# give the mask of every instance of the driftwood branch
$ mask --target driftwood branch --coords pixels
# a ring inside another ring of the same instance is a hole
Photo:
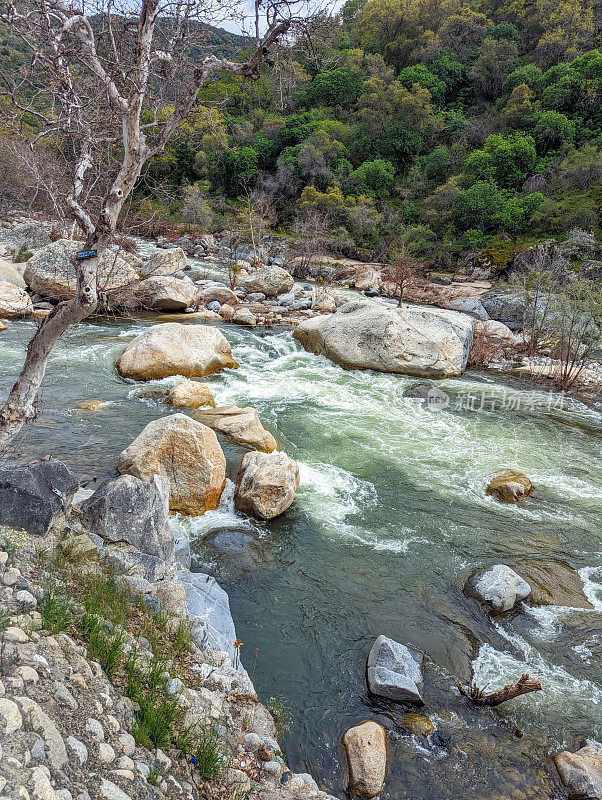
[[[542,686],[539,678],[531,678],[528,673],[524,673],[514,684],[509,684],[498,690],[488,693],[484,692],[487,687],[480,688],[474,683],[467,685],[463,685],[456,681],[456,686],[461,695],[465,696],[475,704],[489,706],[495,706],[519,696],[536,691],[542,691]]]

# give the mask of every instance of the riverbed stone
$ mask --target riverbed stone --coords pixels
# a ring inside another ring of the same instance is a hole
[[[176,323],[166,323],[153,326],[138,336],[127,346],[117,362],[116,367],[121,376],[137,380],[146,380],[159,379],[175,375],[181,375],[186,378],[201,377],[215,373],[226,367],[234,368],[238,366],[231,353],[230,345],[219,329],[211,326]]]
[[[234,324],[245,326],[253,327],[257,324],[257,320],[254,314],[248,308],[240,307],[236,309],[231,321]]]
[[[33,311],[33,305],[29,296],[25,290],[13,284],[0,279],[0,318],[15,318],[27,316]]]
[[[236,509],[260,519],[268,520],[278,516],[285,512],[292,503],[299,484],[299,471],[297,463],[284,452],[265,453],[254,451],[244,455],[236,481],[235,498]]]
[[[118,459],[117,468],[121,474],[127,473],[147,482],[155,474],[168,479],[170,490],[169,504],[171,511],[177,511],[189,515],[200,515],[208,510],[217,508],[225,483],[226,460],[213,430],[184,414],[178,413],[150,422],[128,448],[122,452]]]
[[[79,485],[78,480],[62,462],[52,459],[47,461],[38,461],[23,467],[9,466],[0,469],[0,523],[22,529],[33,535],[45,536],[64,514],[64,509],[68,508]]]
[[[527,598],[531,592],[531,587],[522,577],[506,564],[496,564],[488,569],[478,572],[469,579],[466,586],[468,594],[474,594],[496,612],[504,612],[513,608],[518,602]]]
[[[28,262],[24,274],[24,279],[31,290],[44,297],[56,300],[64,300],[75,296],[77,285],[77,278],[74,263],[75,255],[81,248],[81,242],[63,239],[59,239],[36,252]],[[118,304],[132,293],[138,281],[137,274],[131,265],[118,254],[108,249],[100,255],[98,267],[98,283],[100,290],[114,296],[114,304]]]
[[[556,562],[538,561],[521,561],[516,564],[516,568],[531,587],[530,602],[535,605],[549,605],[588,609],[592,610],[593,606],[584,593],[584,584],[580,574],[566,564]]]
[[[373,721],[367,721],[359,725],[349,728],[343,736],[342,740],[346,753],[349,772],[348,788],[351,794],[367,800],[376,796],[381,792],[384,783],[387,763],[387,735],[384,727]]]
[[[422,673],[423,655],[416,650],[380,634],[374,643],[370,651],[367,662],[367,678],[368,686],[372,694],[398,702],[409,702],[421,705],[424,686]]]
[[[412,734],[423,738],[428,736],[434,731],[434,727],[431,721],[427,716],[413,712],[406,712],[403,716],[401,722],[402,726]]]
[[[335,314],[317,316],[299,323],[293,335],[306,350],[328,358],[346,369],[367,369],[432,378],[459,377],[465,369],[472,341],[474,319],[454,311],[422,307],[392,308],[376,302],[354,300],[342,305]]]
[[[136,299],[144,307],[152,310],[167,311],[181,311],[195,305],[199,298],[198,288],[191,282],[183,280],[171,275],[155,275],[144,280],[136,287]]]
[[[187,255],[181,247],[175,247],[164,250],[159,250],[144,260],[143,265],[140,269],[140,274],[145,278],[157,276],[162,276],[171,275],[185,269],[188,265]]]
[[[22,289],[26,289],[26,284],[22,276],[14,264],[11,263],[0,257],[0,281],[12,284]]]
[[[249,292],[260,292],[264,294],[268,297],[271,297],[290,292],[294,285],[294,279],[287,270],[277,266],[266,266],[249,273],[245,270],[241,270],[237,275],[236,280],[236,285],[245,289]]]
[[[233,290],[222,284],[217,285],[207,286],[202,288],[200,292],[201,299],[208,307],[211,302],[218,302],[217,312],[224,303],[235,307],[238,304],[239,300]]]
[[[587,745],[574,753],[563,751],[552,756],[562,781],[568,791],[569,797],[575,800],[602,800],[602,744],[591,740]]]
[[[124,541],[134,546],[141,551],[168,561],[173,560],[175,545],[174,536],[169,525],[170,484],[167,478],[158,474],[150,474],[148,478],[142,479],[131,474],[124,474],[117,478],[103,482],[90,498],[82,503],[80,514],[82,521],[90,531],[102,537],[105,541],[114,542]]]
[[[269,453],[277,449],[277,443],[273,435],[264,428],[259,419],[256,409],[250,407],[240,408],[236,406],[226,406],[212,409],[203,409],[195,412],[194,418],[217,432],[222,434],[235,443]]]
[[[196,381],[189,380],[185,380],[173,387],[166,398],[166,402],[175,407],[180,407],[199,408],[205,406],[215,407],[215,402],[211,391],[209,387]]]
[[[525,499],[532,495],[535,487],[528,477],[517,471],[513,470],[505,470],[492,478],[486,488],[486,493],[501,502],[508,503],[516,503]]]

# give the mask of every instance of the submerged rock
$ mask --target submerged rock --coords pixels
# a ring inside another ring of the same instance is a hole
[[[562,781],[569,793],[569,797],[578,800],[602,800],[602,744],[595,742],[589,742],[587,746],[574,753],[563,751],[554,755],[553,758]]]
[[[109,480],[100,485],[91,497],[82,503],[80,513],[82,521],[90,531],[111,542],[123,541],[133,545],[140,551],[167,561],[173,560],[175,547],[174,536],[169,526],[169,503],[170,487],[167,479],[158,475],[152,475],[149,480],[143,480],[128,474],[113,480]]]
[[[583,592],[584,586],[583,581],[578,573],[567,565],[554,562],[521,562],[516,565],[524,579],[528,582],[531,588],[530,602],[536,605],[550,605],[589,609],[594,608]]]
[[[204,406],[208,406],[215,407],[215,402],[213,396],[209,387],[195,381],[186,380],[177,384],[169,393],[166,398],[166,402],[175,407],[181,407],[198,408]]]
[[[251,407],[241,408],[234,406],[226,406],[217,408],[200,410],[195,413],[194,418],[238,444],[268,453],[277,449],[277,443],[273,435],[264,428],[259,419],[256,409]]]
[[[148,424],[130,446],[119,455],[117,468],[120,473],[127,473],[143,480],[150,480],[153,475],[161,475],[169,481],[170,493],[169,502],[170,510],[189,515],[202,515],[205,511],[217,508],[225,483],[226,460],[214,432],[206,426],[181,413],[155,420]]]
[[[89,400],[82,401],[75,406],[76,410],[92,411],[96,411],[100,410],[103,406],[109,405],[109,401],[98,399],[91,399]]]
[[[36,462],[22,467],[8,466],[0,469],[0,523],[20,529],[37,536],[45,536],[49,531],[63,516],[79,486],[79,480],[61,461],[49,460]]]
[[[25,290],[14,284],[0,279],[0,318],[16,318],[30,315],[33,310],[33,305],[29,296]]]
[[[423,307],[391,308],[378,303],[366,301],[352,301],[340,307],[335,314],[314,317],[301,323],[292,334],[306,350],[323,355],[346,369],[367,369],[432,378],[457,377],[464,371],[472,341],[473,319],[457,312]]]
[[[235,500],[236,509],[260,519],[268,520],[280,515],[289,508],[292,503],[299,484],[299,471],[297,463],[284,452],[265,453],[254,451],[244,455],[236,481]]]
[[[345,748],[349,772],[348,788],[352,795],[368,800],[376,796],[381,792],[384,782],[387,763],[387,735],[385,729],[375,721],[367,721],[359,725],[349,728],[342,737],[342,742]]]
[[[60,239],[36,252],[28,262],[23,276],[30,289],[45,297],[56,300],[63,300],[76,296],[77,280],[74,264],[75,255],[81,248],[81,242]],[[105,250],[99,259],[98,268],[98,285],[101,291],[114,295],[114,304],[119,303],[133,292],[138,281],[138,275],[129,263],[119,255],[109,250]]]
[[[501,502],[510,503],[515,503],[525,499],[533,494],[534,486],[528,477],[514,470],[505,470],[491,479],[486,489],[486,493]]]
[[[153,326],[137,337],[126,347],[116,364],[117,371],[124,377],[140,380],[158,379],[174,375],[181,375],[185,377],[203,377],[217,372],[226,367],[234,368],[239,366],[232,356],[229,343],[218,328],[202,325],[189,325],[178,323],[166,323]]]
[[[413,712],[408,712],[403,715],[401,722],[402,726],[412,734],[421,737],[426,737],[435,731],[433,724],[427,716]]]
[[[367,680],[369,689],[372,694],[398,702],[409,702],[423,705],[422,695],[424,687],[422,671],[423,658],[422,654],[412,648],[384,636],[380,635],[373,644],[368,657],[367,666]]]
[[[513,608],[516,603],[528,597],[531,592],[531,587],[521,576],[508,566],[504,564],[497,564],[486,570],[478,572],[470,578],[466,585],[467,593],[474,594],[496,612],[504,612]]]

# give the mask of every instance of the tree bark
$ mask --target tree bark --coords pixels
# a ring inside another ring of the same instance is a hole
[[[466,697],[477,705],[495,706],[519,696],[532,692],[542,690],[541,682],[539,678],[531,679],[528,673],[524,673],[514,684],[509,684],[498,690],[486,694],[484,689],[480,689],[475,683],[465,686],[456,681],[456,685],[460,694]]]

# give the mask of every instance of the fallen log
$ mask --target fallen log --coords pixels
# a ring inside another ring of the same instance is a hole
[[[532,692],[542,690],[541,682],[539,678],[532,679],[528,673],[524,673],[514,684],[509,684],[500,689],[487,693],[485,691],[487,687],[480,688],[474,683],[467,685],[463,685],[456,681],[456,686],[461,694],[476,704],[488,706],[496,706],[514,698]]]

